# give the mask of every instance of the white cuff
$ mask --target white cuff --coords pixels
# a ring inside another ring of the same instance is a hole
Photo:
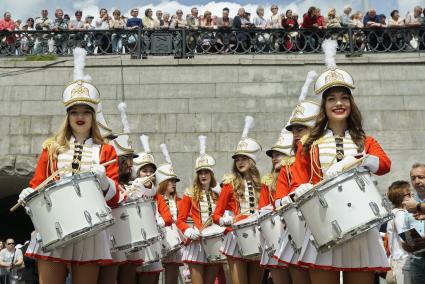
[[[369,155],[365,160],[363,163],[363,166],[367,167],[372,173],[376,173],[378,171],[379,167],[379,158],[373,155]]]
[[[109,188],[105,196],[105,201],[109,201],[110,200],[114,197],[116,193],[116,189],[114,181],[108,177],[107,177],[109,184]]]

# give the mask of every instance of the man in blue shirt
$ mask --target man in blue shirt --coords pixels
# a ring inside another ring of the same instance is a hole
[[[425,164],[415,163],[410,171],[411,183],[416,192],[415,198],[413,198],[403,203],[403,204],[408,211],[414,214],[406,221],[410,228],[415,228],[422,237],[423,238],[415,241],[414,245],[403,244],[403,249],[414,254],[410,258],[411,283],[425,283],[425,252],[414,253],[415,251],[421,250],[425,249],[425,221],[421,220],[421,215],[425,213],[424,209],[425,199]]]
[[[140,25],[142,29],[143,27],[143,23],[141,18],[138,18],[139,11],[138,8],[133,8],[130,13],[132,17],[128,18],[127,23],[127,28],[131,30],[133,29],[137,29]]]

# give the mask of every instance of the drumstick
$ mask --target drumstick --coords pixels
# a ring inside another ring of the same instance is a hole
[[[63,169],[57,170],[54,172],[47,178],[34,189],[35,191],[39,191],[43,188],[56,177],[59,173],[69,171],[70,169],[68,168]],[[22,205],[23,202],[20,199],[11,209],[10,207],[10,212],[13,212]],[[111,160],[101,164],[101,166],[107,166],[117,161],[117,159],[112,159],[114,160]]]
[[[364,155],[364,156],[348,164],[343,167],[343,172],[355,166],[356,166],[362,162],[364,162],[362,161],[370,155]]]
[[[212,219],[212,216],[208,216],[210,217],[202,224],[200,231],[201,232],[208,226]]]
[[[251,209],[248,209],[240,213],[233,218],[233,220],[235,220],[239,217],[246,214],[247,212],[248,214]]]

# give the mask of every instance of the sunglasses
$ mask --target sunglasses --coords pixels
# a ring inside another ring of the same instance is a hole
[[[16,243],[7,243],[7,245],[14,245]]]

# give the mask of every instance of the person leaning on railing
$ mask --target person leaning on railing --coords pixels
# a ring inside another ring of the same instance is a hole
[[[116,32],[111,35],[112,51],[112,52],[117,54],[121,52],[123,48],[122,43],[122,39],[123,37],[120,31],[124,30],[126,26],[126,24],[121,16],[121,14],[120,10],[116,9],[113,12],[113,17],[109,22],[109,29],[114,31]]]

